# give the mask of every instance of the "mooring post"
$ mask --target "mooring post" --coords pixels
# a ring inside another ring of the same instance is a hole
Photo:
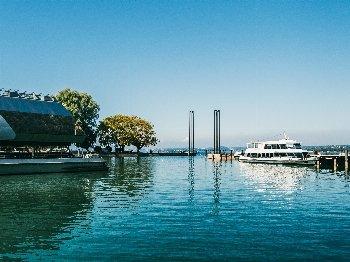
[[[349,167],[348,154],[348,150],[345,150],[345,172],[347,173],[349,171]]]
[[[230,150],[230,156],[232,160],[233,154],[233,150]]]
[[[333,160],[333,169],[335,173],[337,170],[337,159],[336,156]]]

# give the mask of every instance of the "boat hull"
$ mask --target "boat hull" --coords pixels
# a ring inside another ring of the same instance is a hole
[[[314,166],[316,163],[316,159],[270,159],[272,158],[266,159],[261,159],[240,157],[239,160],[241,162],[251,163],[262,164],[272,164],[277,165],[275,164],[290,165],[311,166]]]
[[[108,170],[105,160],[98,158],[59,158],[57,159],[0,159],[0,175],[32,174],[43,173],[52,173],[75,172],[98,171]]]

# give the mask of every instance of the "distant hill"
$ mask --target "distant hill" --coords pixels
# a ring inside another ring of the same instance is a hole
[[[309,151],[326,152],[330,153],[331,152],[335,152],[337,153],[342,152],[346,150],[349,150],[350,152],[350,145],[320,145],[316,146],[311,145],[307,146],[303,146],[303,148]]]

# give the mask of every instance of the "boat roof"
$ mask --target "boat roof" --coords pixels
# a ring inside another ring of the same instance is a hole
[[[289,144],[300,143],[295,140],[289,139],[279,139],[281,140],[276,140],[262,141],[258,141],[247,143],[250,144],[256,143],[263,144]]]

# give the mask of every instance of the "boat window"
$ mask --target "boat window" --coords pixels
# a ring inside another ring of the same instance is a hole
[[[286,154],[291,157],[294,157],[294,155],[295,154],[291,153]]]
[[[256,153],[251,153],[251,157],[255,158],[253,157],[255,157],[256,159],[257,155]]]
[[[265,158],[265,153],[262,153],[262,157]]]
[[[273,157],[273,153],[270,153],[270,157],[272,158]]]
[[[265,144],[264,149],[272,149],[272,145],[270,144]]]
[[[272,144],[272,149],[277,149],[277,145],[276,144]]]
[[[287,148],[286,144],[281,144],[279,145],[281,149],[287,149]]]
[[[261,156],[260,152],[258,155],[258,158],[262,157]]]
[[[302,153],[296,153],[296,155],[295,153],[296,157],[300,158],[304,158],[303,157]]]
[[[299,143],[295,143],[294,146],[296,149],[301,149],[301,144]]]
[[[282,157],[284,157],[288,154],[284,153],[280,153],[281,158]]]

